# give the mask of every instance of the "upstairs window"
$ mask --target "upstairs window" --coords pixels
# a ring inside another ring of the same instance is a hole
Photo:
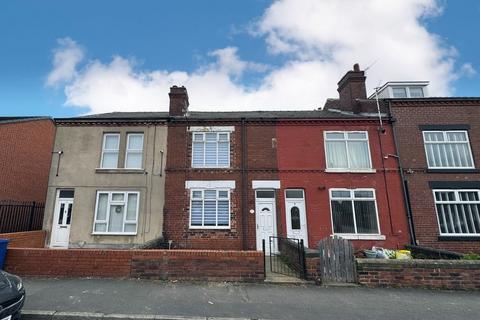
[[[330,194],[333,228],[334,234],[379,234],[378,219],[376,203],[375,197],[375,193],[373,189],[331,189]]]
[[[125,161],[125,169],[142,169],[143,143],[144,137],[143,133],[127,134],[126,156]]]
[[[366,131],[348,131],[346,132],[325,132],[326,157],[327,163],[327,169],[332,169],[338,171],[343,171],[368,170],[372,168],[369,148],[368,135]]]
[[[458,235],[463,236],[480,236],[480,190],[433,190],[434,194],[438,221],[441,235],[452,236]]]
[[[190,228],[228,229],[230,226],[230,193],[228,189],[192,189],[191,192],[190,221]]]
[[[400,86],[396,86],[392,87],[392,97],[395,98],[423,98],[424,96],[424,91],[422,87],[420,86],[404,86],[406,87]]]
[[[112,169],[116,169],[118,166],[119,147],[120,141],[120,134],[114,133],[106,133],[103,137],[102,155],[101,160],[101,168]]]
[[[453,169],[474,168],[474,164],[469,142],[467,131],[423,131],[423,135],[426,153],[428,168],[437,169]]]
[[[405,87],[393,87],[392,90],[393,98],[407,98],[407,92]]]
[[[193,132],[192,155],[192,167],[197,168],[225,168],[230,166],[230,136],[229,132],[204,132],[206,133]]]

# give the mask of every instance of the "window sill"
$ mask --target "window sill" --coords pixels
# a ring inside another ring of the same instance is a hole
[[[325,173],[376,173],[376,169],[339,169],[327,168],[326,170],[325,168]]]
[[[123,232],[118,233],[102,232],[94,232],[90,234],[94,236],[102,235],[100,236],[135,236],[138,234],[135,232]]]
[[[469,168],[461,168],[455,169],[457,168],[445,169],[439,169],[429,168],[425,171],[428,173],[480,173],[480,171],[479,169]]]
[[[230,230],[230,226],[224,227],[213,226],[211,227],[193,226],[190,226],[189,229],[190,230],[209,230],[213,231],[218,230]]]
[[[351,240],[386,240],[386,236],[384,235],[366,235],[348,234],[334,234],[334,236],[336,236],[340,237],[344,239]]]
[[[478,235],[473,235],[469,236],[463,235],[442,235],[438,236],[438,241],[479,241],[480,239],[480,234]]]
[[[100,168],[96,168],[95,171],[95,173],[99,173],[118,174],[144,174],[146,173],[144,169],[132,169],[118,168],[114,169]]]

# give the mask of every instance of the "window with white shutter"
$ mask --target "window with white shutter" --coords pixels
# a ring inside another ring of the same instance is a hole
[[[428,163],[428,168],[435,169],[474,169],[474,164],[471,150],[467,131],[423,131],[423,135],[427,161]]]
[[[230,132],[193,132],[192,151],[192,167],[197,168],[223,168],[230,167]]]
[[[192,189],[191,192],[190,219],[190,228],[194,229],[195,228],[226,229],[230,228],[230,193],[228,189]]]

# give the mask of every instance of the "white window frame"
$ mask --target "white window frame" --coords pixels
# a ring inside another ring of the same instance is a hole
[[[225,188],[191,188],[190,191],[190,199],[189,222],[189,229],[218,229],[227,230],[231,228],[231,189]],[[204,192],[208,190],[216,190],[216,196],[215,201],[217,202],[217,206],[216,225],[214,226],[204,226],[204,203],[202,205],[202,225],[200,226],[196,225],[192,225],[192,211],[193,191],[202,191],[202,202],[205,201]],[[218,226],[218,200],[223,201],[228,200],[228,214],[229,212],[228,225],[226,226]],[[221,191],[226,191],[228,195],[228,198],[219,198],[217,194]]]
[[[325,172],[377,172],[372,166],[372,160],[369,140],[369,136],[368,131],[360,131],[324,131],[324,146],[325,162],[326,168]],[[369,168],[350,168],[349,150],[348,145],[348,141],[367,141],[367,146],[369,161]],[[346,144],[346,151],[348,168],[328,168],[328,160],[327,141],[344,141]],[[348,139],[347,133],[366,133],[366,139]],[[342,139],[327,139],[327,133],[342,133],[345,137]]]
[[[192,168],[230,168],[231,162],[231,153],[230,149],[231,147],[231,142],[230,140],[231,136],[229,131],[210,131],[206,132],[198,131],[192,131],[191,139],[192,139],[191,165]],[[217,144],[216,153],[216,159],[217,165],[213,166],[205,164],[205,150],[206,150],[205,146],[206,142],[205,137],[206,133],[215,133],[217,137],[216,140]],[[228,165],[218,165],[218,148],[219,138],[220,134],[227,134],[228,148],[229,152],[228,153]],[[202,134],[203,136],[203,141],[204,145],[203,152],[203,165],[199,166],[200,165],[194,165],[194,155],[195,135]]]
[[[422,134],[424,145],[425,156],[427,163],[427,167],[430,169],[445,169],[454,170],[471,169],[475,169],[475,164],[469,138],[468,130],[422,130]],[[439,166],[431,167],[429,164],[428,153],[427,148],[427,144],[467,144],[470,158],[473,166],[457,167],[437,167]],[[465,133],[466,141],[447,141],[447,133],[461,133]],[[444,137],[444,141],[426,141],[425,133],[442,133]]]
[[[96,197],[93,226],[92,231],[92,235],[137,235],[138,229],[139,203],[140,204],[140,191],[122,191],[98,190],[96,196]],[[133,224],[135,221],[135,232],[108,232],[109,221],[110,211],[110,206],[113,204],[124,204],[124,211],[122,230],[125,230],[125,224]],[[126,220],[127,215],[128,197],[129,194],[137,194],[137,203],[135,220]],[[98,220],[98,203],[100,194],[108,194],[107,210],[105,220]],[[95,225],[98,223],[105,223],[107,231],[103,232],[95,231]],[[112,194],[124,194],[124,201],[112,201]]]
[[[437,208],[437,204],[455,204],[453,205],[462,204],[480,204],[480,201],[461,201],[459,194],[461,192],[476,192],[480,198],[480,189],[432,189],[435,208],[435,212],[436,212],[438,228],[440,236],[451,237],[476,237],[480,236],[480,230],[477,231],[477,233],[442,233],[440,222],[440,218],[439,213]],[[437,201],[436,196],[436,192],[454,192],[455,196],[455,201]]]
[[[378,207],[376,197],[376,193],[375,189],[371,188],[358,188],[354,189],[342,188],[330,188],[329,191],[329,201],[331,217],[331,221],[332,235],[337,235],[341,237],[346,239],[359,240],[385,240],[385,236],[381,235],[381,229],[378,212]],[[376,219],[377,223],[378,231],[377,233],[358,233],[357,230],[354,201],[373,201],[375,206]],[[352,208],[353,217],[355,233],[335,233],[334,226],[333,217],[333,213],[332,200],[340,200],[347,201],[351,202]],[[354,191],[368,191],[373,192],[373,198],[354,198]],[[332,193],[335,191],[346,191],[350,192],[350,197],[346,198],[346,197],[341,198],[339,197],[332,198]]]
[[[143,159],[144,141],[144,133],[127,133],[127,140],[125,154],[124,168],[127,169],[143,169],[144,157]],[[142,156],[141,161],[141,166],[139,167],[133,168],[127,167],[127,161],[129,153],[132,154],[139,154]],[[140,149],[129,149],[129,141],[131,136],[141,136],[142,138],[142,148]]]
[[[103,135],[102,150],[100,162],[100,168],[103,169],[118,169],[118,163],[120,152],[120,134],[118,133],[104,133]],[[104,153],[117,153],[117,163],[115,167],[104,167],[103,164]],[[114,136],[118,137],[117,148],[115,149],[107,149],[105,148],[106,142],[108,136]]]
[[[390,86],[390,96],[395,99],[400,99],[413,98],[415,99],[422,98],[426,97],[426,91],[424,86],[420,85],[394,85]],[[407,97],[394,97],[394,89],[396,89],[397,88],[401,88],[405,90],[406,96]],[[412,97],[410,91],[411,88],[419,88],[422,92],[422,97]]]

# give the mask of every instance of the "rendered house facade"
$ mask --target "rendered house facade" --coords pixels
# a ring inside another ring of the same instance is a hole
[[[395,119],[394,128],[410,206],[410,213],[413,218],[415,240],[418,245],[463,252],[478,252],[480,248],[480,173],[479,169],[480,139],[480,98],[417,98],[415,99],[396,99],[388,100],[391,115]]]
[[[51,162],[48,191],[44,219],[44,228],[48,231],[47,245],[51,247],[133,247],[161,237],[163,221],[164,185],[164,167],[167,133],[165,114],[157,114],[146,119],[141,113],[127,116],[106,114],[64,119],[56,119],[56,134],[54,146],[54,156]]]

